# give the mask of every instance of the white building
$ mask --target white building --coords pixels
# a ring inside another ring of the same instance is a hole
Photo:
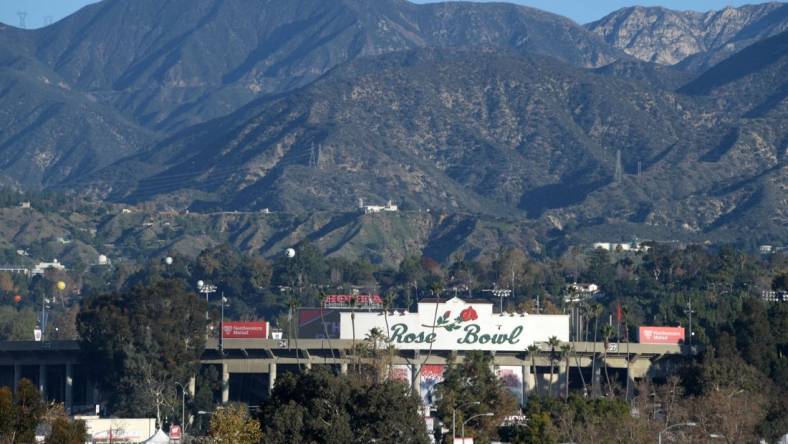
[[[385,206],[369,205],[364,205],[363,199],[359,199],[359,207],[364,214],[371,214],[385,212],[398,212],[398,206],[393,204],[393,203],[390,199]]]
[[[32,275],[40,275],[45,273],[49,269],[55,269],[61,271],[66,271],[66,267],[61,264],[57,259],[54,259],[53,262],[41,262],[34,267],[31,272]]]
[[[608,251],[614,252],[619,251],[632,251],[637,252],[644,251],[648,251],[649,247],[641,243],[637,242],[619,243],[601,242],[593,243],[593,249],[602,249]]]

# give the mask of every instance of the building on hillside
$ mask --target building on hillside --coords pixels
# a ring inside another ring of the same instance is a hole
[[[385,206],[369,205],[365,205],[363,199],[359,199],[359,209],[365,214],[371,214],[385,212],[398,212],[398,206],[393,204],[393,203],[390,199]]]
[[[762,299],[766,302],[788,302],[788,292],[784,291],[764,290],[761,295]]]
[[[612,252],[643,252],[648,251],[650,247],[640,242],[611,243],[611,242],[598,242],[593,244],[593,249],[601,249]]]
[[[573,283],[567,285],[566,290],[567,288],[565,302],[570,303],[577,302],[581,302],[592,298],[601,296],[603,294],[600,287],[596,284],[592,283]]]
[[[52,269],[62,271],[66,271],[66,267],[61,264],[56,258],[51,262],[41,262],[34,267],[31,271],[31,275],[43,275],[47,270]]]

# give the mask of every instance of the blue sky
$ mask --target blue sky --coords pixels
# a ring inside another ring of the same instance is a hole
[[[720,9],[728,5],[737,6],[748,3],[759,3],[758,0],[745,1],[735,0],[645,0],[636,1],[618,0],[512,0],[511,2],[527,5],[566,16],[580,23],[586,23],[600,18],[606,14],[622,7],[635,5],[662,6],[673,9],[690,9],[702,11],[714,9]],[[18,11],[27,11],[26,23],[28,28],[36,28],[41,27],[49,20],[56,21],[97,0],[0,0],[0,21],[17,26],[19,22]],[[431,0],[418,0],[417,3],[427,3]]]

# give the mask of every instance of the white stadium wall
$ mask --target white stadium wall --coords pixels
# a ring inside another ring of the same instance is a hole
[[[385,317],[382,311],[372,312],[341,312],[340,339],[352,339],[354,330],[356,340],[363,340],[373,328],[377,328],[388,338],[393,346],[399,349],[424,350],[454,350],[521,351],[536,342],[545,342],[553,335],[563,342],[569,342],[569,315],[537,315],[524,313],[510,314],[497,314],[492,312],[492,303],[468,303],[457,297],[437,304],[437,317],[434,303],[419,303],[419,313],[394,312]],[[350,319],[354,314],[355,320]]]

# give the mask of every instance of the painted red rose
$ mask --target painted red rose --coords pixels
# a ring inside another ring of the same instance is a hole
[[[468,307],[460,313],[460,316],[463,322],[471,321],[474,320],[478,319],[478,316],[476,312],[472,307]]]

